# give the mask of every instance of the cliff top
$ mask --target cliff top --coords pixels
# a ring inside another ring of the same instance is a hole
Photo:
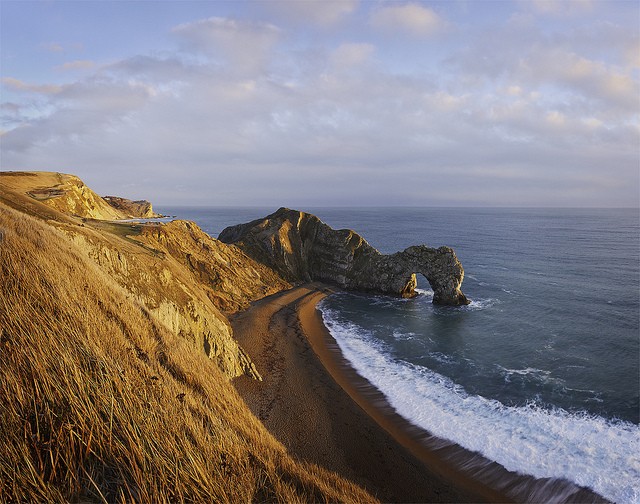
[[[139,201],[132,201],[124,198],[110,197],[103,198],[87,187],[79,177],[63,173],[39,171],[28,172],[20,171],[13,172],[0,172],[0,198],[11,206],[24,211],[37,208],[30,204],[34,200],[43,203],[49,208],[70,216],[100,220],[117,220],[131,218],[141,218],[160,217],[152,211],[151,203],[143,200]],[[55,213],[46,217],[56,218]]]

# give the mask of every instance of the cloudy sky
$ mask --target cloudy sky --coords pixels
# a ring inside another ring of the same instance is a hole
[[[640,5],[636,0],[420,1],[333,0],[189,1],[1,1],[1,170],[51,170],[77,174],[100,193],[150,199],[157,204],[288,206],[299,208],[336,205],[489,206],[638,206],[640,169]]]

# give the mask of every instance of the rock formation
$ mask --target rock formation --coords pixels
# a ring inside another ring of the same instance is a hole
[[[460,289],[465,271],[450,247],[430,248],[424,245],[412,246],[401,252],[385,256],[368,244],[364,238],[350,230],[334,230],[313,215],[281,207],[277,212],[262,219],[226,228],[219,236],[219,240],[237,245],[248,255],[272,268],[288,281],[295,282],[316,280],[330,283],[346,289],[374,292],[405,297],[415,296],[416,279],[415,274],[420,273],[426,277],[434,291],[433,303],[447,305],[464,305],[470,303]]]
[[[153,218],[162,216],[153,212],[151,203],[144,200],[134,201],[123,198],[108,196],[102,198],[88,187],[77,176],[52,172],[0,172],[0,190],[5,197],[27,196],[35,202],[43,203],[47,207],[62,213],[66,215],[99,220],[116,220],[132,218]]]
[[[104,200],[110,205],[124,214],[131,218],[151,218],[162,217],[164,216],[154,213],[151,202],[144,200],[140,200],[134,201],[124,198],[112,196],[104,196]]]

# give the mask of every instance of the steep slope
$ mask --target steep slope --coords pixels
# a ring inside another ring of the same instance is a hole
[[[383,255],[365,241],[363,237],[351,230],[334,230],[313,215],[281,207],[277,212],[261,219],[227,228],[218,236],[221,241],[235,244],[256,260],[272,268],[289,281],[294,282],[316,280],[331,283],[345,289],[368,291],[407,297],[415,296],[416,278],[415,273],[421,273],[426,277],[434,291],[433,302],[437,304],[454,305],[470,304],[461,290],[464,273],[463,267],[450,247],[430,248],[424,245],[412,246],[401,252],[389,255]]]
[[[0,204],[0,420],[0,502],[255,502],[262,501],[301,502],[335,501],[368,502],[374,499],[355,486],[315,466],[295,462],[247,409],[217,364],[155,316],[146,296],[138,277],[160,275],[166,270],[173,276],[169,284],[184,282],[191,278],[163,261],[162,255],[110,233],[113,244],[105,249],[107,231],[84,228],[72,229],[72,224],[55,221],[53,226]],[[135,279],[136,287],[124,288],[118,275]],[[159,263],[158,270],[147,270],[152,257]]]
[[[16,196],[28,196],[52,209],[56,210],[64,214],[86,218],[110,220],[123,219],[129,216],[111,205],[90,189],[77,176],[50,172],[0,172],[0,196],[8,196],[12,192]]]
[[[246,308],[250,302],[292,286],[271,269],[252,259],[238,248],[213,239],[192,222],[184,221],[174,221],[166,224],[149,224],[142,227],[140,235],[136,239],[143,243],[167,253],[189,269],[203,285],[208,296],[216,307],[227,313]]]
[[[228,377],[244,374],[260,379],[250,359],[233,338],[231,327],[221,310],[232,311],[247,306],[249,302],[290,286],[277,275],[248,257],[236,247],[223,244],[205,234],[194,223],[144,224],[120,223],[75,217],[52,207],[50,198],[42,200],[31,195],[35,187],[46,187],[56,181],[67,181],[74,187],[85,187],[76,177],[41,172],[3,174],[0,178],[0,200],[25,213],[45,218],[65,234],[74,247],[88,257],[148,310],[150,316],[170,331],[188,340],[194,348],[210,357]],[[95,193],[86,188],[67,197],[73,199],[75,215],[90,213],[97,203]],[[87,210],[79,210],[84,205]]]

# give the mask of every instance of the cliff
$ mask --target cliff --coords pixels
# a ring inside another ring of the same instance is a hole
[[[410,247],[403,251],[385,256],[368,244],[364,238],[350,230],[334,230],[314,216],[303,212],[282,208],[265,218],[227,228],[219,235],[219,240],[236,245],[251,257],[277,271],[282,277],[291,282],[316,280],[330,283],[346,289],[375,292],[406,297],[415,296],[416,273],[424,274],[434,291],[433,303],[449,305],[462,305],[470,303],[460,289],[464,276],[464,269],[450,247],[430,248],[424,245]]]
[[[154,212],[151,203],[145,200],[132,201],[128,199],[112,196],[101,197],[83,183],[81,179],[76,176],[67,174],[50,172],[0,172],[0,190],[7,198],[12,193],[26,196],[66,215],[99,220],[113,220],[139,218],[154,218],[163,216]]]
[[[163,251],[188,269],[205,291],[207,296],[216,307],[227,314],[246,308],[251,302],[292,286],[281,278],[276,272],[251,258],[235,246],[230,246],[211,237],[204,232],[193,222],[178,220],[167,223],[153,223],[141,226],[140,233],[135,239],[141,243]]]
[[[83,183],[78,177],[66,174],[49,172],[0,172],[0,195],[6,199],[27,196],[49,208],[66,215],[92,219],[113,220],[128,218],[128,216],[112,206]]]
[[[202,292],[193,287],[199,280],[170,253],[133,240],[139,228],[122,226],[84,227],[81,220],[57,214],[44,204],[26,195],[26,207],[47,215],[46,220],[9,207],[4,201],[23,201],[3,186],[0,195],[0,410],[0,502],[355,502],[375,502],[374,498],[350,482],[319,467],[294,460],[249,410],[228,379],[239,357],[225,320]],[[186,333],[203,336],[219,348],[207,354]]]
[[[150,317],[171,332],[189,342],[195,350],[209,357],[230,378],[245,374],[257,379],[261,378],[248,356],[237,344],[225,314],[245,307],[252,301],[286,288],[290,285],[272,271],[250,258],[236,247],[224,244],[208,236],[193,223],[182,222],[137,224],[112,221],[128,216],[108,204],[74,176],[47,172],[1,172],[0,177],[0,201],[26,214],[44,218],[67,237],[66,244],[87,257],[122,287],[132,299],[144,306]]]
[[[381,255],[352,231],[334,231],[309,214],[284,210],[254,225],[239,226],[225,234],[242,238],[237,247],[211,238],[192,222],[150,223],[118,222],[134,213],[153,211],[145,205],[109,204],[72,175],[43,172],[0,172],[0,363],[0,433],[0,502],[377,502],[371,495],[347,480],[311,464],[294,460],[249,410],[229,381],[241,375],[261,379],[248,354],[236,343],[227,316],[258,299],[292,286],[290,282],[313,278],[331,280],[347,288],[382,289],[369,275],[381,274],[391,294],[399,290],[393,281],[403,279],[401,294],[412,295],[410,270],[424,271],[443,293],[458,289],[463,276],[450,274],[458,264],[451,249],[409,248],[398,257]],[[443,271],[442,280],[433,270]]]
[[[163,217],[163,216],[154,212],[151,203],[145,200],[138,200],[134,201],[124,198],[113,196],[104,196],[103,199],[110,205],[121,213],[131,218],[152,218]]]

